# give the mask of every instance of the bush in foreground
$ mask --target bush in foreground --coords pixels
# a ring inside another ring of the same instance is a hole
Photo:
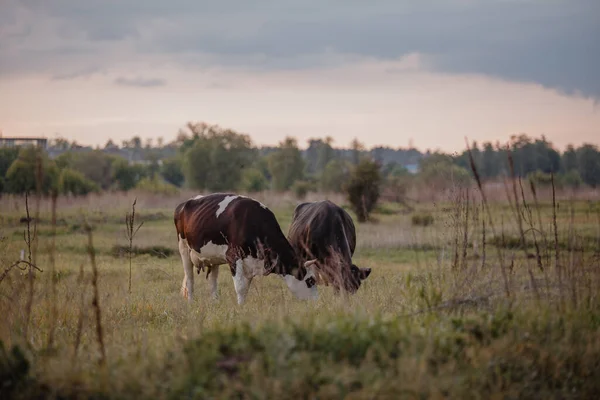
[[[102,398],[132,397],[147,398],[361,398],[369,397],[400,398],[408,394],[413,397],[480,398],[506,397],[517,398],[598,398],[600,394],[600,313],[588,311],[559,315],[555,313],[536,313],[529,307],[529,312],[501,310],[494,313],[473,314],[467,317],[431,315],[421,319],[398,317],[389,318],[354,315],[311,317],[298,321],[274,321],[254,326],[242,324],[205,331],[200,337],[184,343],[182,350],[167,355],[164,360],[154,363],[151,371],[135,373],[137,380],[113,372],[114,379],[99,383],[94,373],[84,378],[74,377],[74,383],[56,388],[40,383],[21,388],[20,398],[35,398],[41,384],[50,391],[58,391],[62,398],[82,398],[103,393]],[[116,361],[114,368],[133,368],[133,365],[118,365],[135,361]],[[18,376],[20,383],[30,379],[26,371]]]

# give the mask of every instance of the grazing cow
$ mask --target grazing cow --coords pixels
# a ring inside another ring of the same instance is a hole
[[[317,284],[332,285],[337,293],[342,288],[350,293],[354,293],[359,289],[362,280],[366,279],[371,273],[371,268],[359,268],[351,262],[356,246],[356,232],[351,216],[343,209],[329,200],[314,202],[307,202],[299,204],[295,209],[288,235],[288,239],[301,261],[309,259],[316,259],[315,270],[317,277]]]
[[[217,298],[217,282],[219,266],[223,264],[229,264],[239,305],[244,302],[253,278],[257,276],[275,273],[281,276],[295,296],[302,299],[318,297],[314,274],[310,267],[315,261],[308,261],[301,265],[292,247],[283,233],[274,215],[266,206],[255,200],[243,196],[227,193],[217,193],[204,196],[197,196],[178,205],[174,213],[174,220],[178,236],[179,250],[181,256],[185,274],[182,285],[182,295],[192,300],[194,277],[192,267],[196,266],[199,275],[201,269],[208,268],[207,279],[210,275],[211,293],[213,298]]]

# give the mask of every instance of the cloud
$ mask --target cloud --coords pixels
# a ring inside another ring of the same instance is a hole
[[[219,2],[174,0],[167,2],[156,0],[88,0],[75,4],[69,0],[7,0],[2,25],[8,34],[0,34],[0,72],[15,74],[29,72],[59,74],[68,66],[76,70],[88,68],[114,68],[139,62],[145,65],[174,64],[187,68],[229,67],[262,70],[300,69],[343,64],[358,59],[396,60],[410,54],[420,54],[427,63],[420,66],[443,72],[484,74],[508,80],[537,83],[562,92],[600,98],[600,2],[596,0],[574,0],[567,2],[536,0],[506,0],[486,1],[440,0],[435,3],[385,0],[371,3],[354,0],[284,2],[231,0]]]
[[[115,79],[114,83],[121,86],[142,87],[156,87],[163,86],[167,83],[164,79],[156,78],[143,78],[139,77],[131,78],[119,77]]]
[[[69,71],[67,72],[57,73],[51,76],[51,80],[55,81],[70,80],[82,78],[87,78],[99,73],[104,72],[100,68],[94,67],[87,68],[76,70]]]

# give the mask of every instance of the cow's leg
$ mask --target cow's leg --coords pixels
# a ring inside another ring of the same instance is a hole
[[[248,278],[244,270],[244,263],[242,259],[237,259],[234,266],[232,266],[232,273],[235,268],[235,272],[233,275],[234,286],[237,294],[238,305],[244,304],[252,279],[253,278]]]
[[[214,300],[218,299],[218,292],[217,283],[219,271],[219,265],[211,265],[208,267],[210,270],[209,278],[210,280],[210,284],[211,296]]]
[[[180,237],[179,242],[179,250],[182,261],[184,272],[184,276],[181,289],[181,293],[183,297],[186,297],[190,301],[192,300],[194,279],[193,270],[194,267],[190,255],[190,250],[184,240],[183,241]]]

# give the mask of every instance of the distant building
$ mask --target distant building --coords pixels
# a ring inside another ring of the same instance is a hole
[[[33,146],[40,147],[47,150],[47,145],[48,139],[41,137],[3,137],[0,132],[0,147],[5,147],[12,148],[16,147]]]

